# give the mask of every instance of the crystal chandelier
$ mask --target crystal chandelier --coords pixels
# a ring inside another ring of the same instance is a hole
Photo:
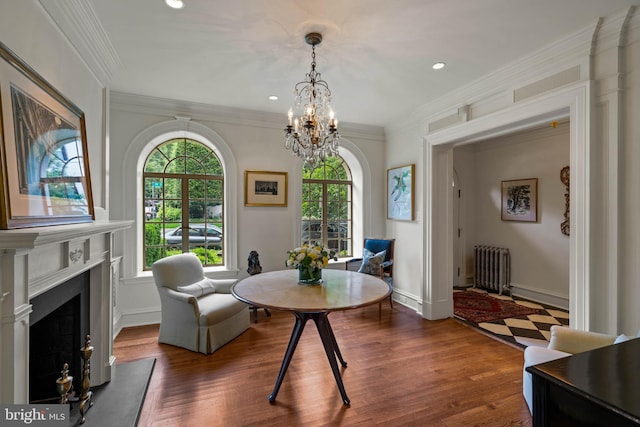
[[[326,81],[322,80],[320,73],[316,71],[315,46],[321,43],[322,35],[318,33],[310,33],[305,36],[305,41],[312,46],[312,54],[311,71],[306,74],[306,79],[296,84],[294,88],[295,99],[293,107],[288,111],[288,124],[285,129],[285,147],[311,165],[324,161],[327,157],[337,155],[340,135],[337,129],[337,120],[331,107],[331,92]]]

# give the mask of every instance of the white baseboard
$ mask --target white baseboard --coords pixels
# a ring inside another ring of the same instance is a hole
[[[394,303],[397,303],[413,310],[420,314],[422,313],[422,301],[416,296],[406,292],[400,289],[394,289],[392,296]]]
[[[117,319],[114,323],[114,339],[118,335],[123,328],[155,324],[159,324],[161,319],[161,311],[159,307],[158,308],[144,311],[132,311],[128,313],[120,313]]]
[[[569,297],[565,295],[533,288],[523,285],[512,283],[511,292],[512,296],[520,297],[535,302],[559,308],[569,311]]]

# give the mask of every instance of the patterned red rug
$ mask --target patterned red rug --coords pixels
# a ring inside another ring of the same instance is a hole
[[[454,315],[471,322],[478,323],[539,313],[540,310],[523,306],[510,301],[500,300],[489,295],[472,291],[453,292],[454,302]]]

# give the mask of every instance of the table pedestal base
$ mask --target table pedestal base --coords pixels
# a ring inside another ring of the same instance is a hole
[[[336,359],[336,357],[343,367],[347,367],[347,364],[342,357],[335,337],[328,319],[328,312],[294,312],[296,320],[280,371],[278,375],[274,389],[268,398],[272,404],[275,400],[289,365],[307,321],[311,319],[315,322],[317,328],[330,365],[343,401],[345,405],[350,405],[350,401],[345,391],[338,365]]]

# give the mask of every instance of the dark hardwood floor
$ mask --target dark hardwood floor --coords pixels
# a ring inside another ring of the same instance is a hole
[[[454,319],[429,321],[397,303],[392,310],[385,304],[379,320],[377,305],[356,310],[333,313],[329,317],[342,353],[349,366],[343,370],[344,384],[352,405],[344,407],[314,324],[308,322],[274,405],[268,402],[294,323],[293,314],[274,311],[269,319],[260,311],[259,320],[240,336],[211,355],[204,355],[157,342],[158,325],[125,328],[114,342],[114,353],[119,363],[150,357],[157,359],[138,426],[406,426],[531,426],[532,421],[521,392],[523,356],[522,351],[477,332]]]

